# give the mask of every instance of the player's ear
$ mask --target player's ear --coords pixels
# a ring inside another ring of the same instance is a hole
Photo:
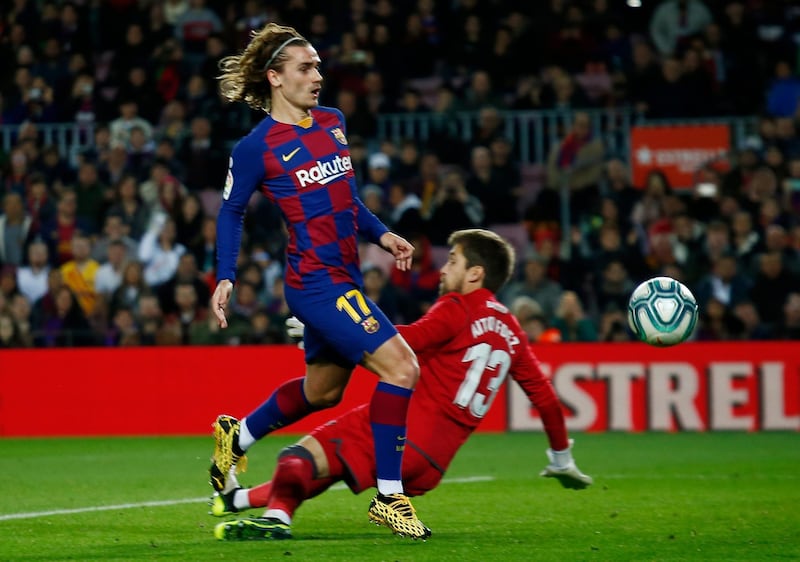
[[[482,282],[485,276],[485,270],[483,266],[477,265],[469,268],[466,273],[466,277],[469,282]]]
[[[281,84],[279,74],[275,70],[270,68],[266,71],[266,75],[267,79],[272,87],[279,87]]]

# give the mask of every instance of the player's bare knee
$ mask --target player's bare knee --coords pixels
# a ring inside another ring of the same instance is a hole
[[[339,388],[334,388],[317,391],[312,395],[308,395],[307,399],[310,405],[315,409],[325,409],[336,406],[341,402],[343,395],[343,389]]]
[[[414,388],[419,377],[419,367],[415,357],[409,357],[404,361],[392,366],[391,370],[384,374],[381,378],[391,384],[405,388]]]

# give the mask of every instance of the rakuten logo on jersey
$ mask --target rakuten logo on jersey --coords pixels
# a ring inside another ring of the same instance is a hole
[[[300,169],[294,172],[301,187],[305,187],[311,184],[317,184],[324,185],[343,176],[353,168],[350,156],[339,157],[338,155],[334,158],[327,161],[316,161],[315,165],[308,169]]]

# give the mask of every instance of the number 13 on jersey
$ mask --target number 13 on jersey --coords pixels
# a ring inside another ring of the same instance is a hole
[[[462,408],[468,407],[471,413],[478,418],[482,418],[487,412],[506,377],[511,365],[511,357],[506,351],[497,349],[493,350],[488,343],[479,343],[469,348],[462,359],[462,363],[469,363],[469,367],[466,372],[464,380],[460,386],[454,401],[456,405]],[[486,368],[496,370],[497,374],[489,380],[486,386],[486,393],[480,392],[478,388]]]

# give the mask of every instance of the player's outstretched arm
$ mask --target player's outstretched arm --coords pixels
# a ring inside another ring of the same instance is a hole
[[[574,460],[571,452],[574,440],[570,439],[568,448],[562,451],[555,451],[547,448],[546,453],[550,463],[540,472],[540,476],[547,477],[556,478],[564,488],[577,490],[584,489],[594,483],[592,477],[581,472]]]
[[[410,269],[412,262],[412,257],[414,248],[412,244],[403,238],[396,234],[391,232],[385,232],[380,238],[380,245],[394,256],[397,268],[402,271],[406,271]]]

